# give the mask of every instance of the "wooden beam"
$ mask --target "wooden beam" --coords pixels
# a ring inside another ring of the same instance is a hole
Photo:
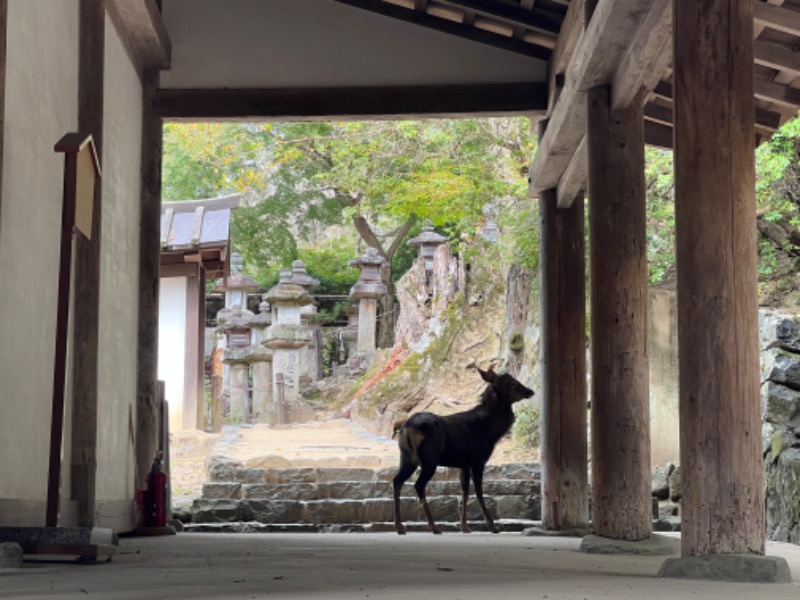
[[[109,14],[127,49],[141,69],[151,68],[168,69],[171,64],[171,43],[158,5],[155,0],[107,0],[107,7]]]
[[[458,115],[527,115],[544,112],[547,102],[545,83],[506,83],[500,84],[350,88],[242,89],[161,89],[156,92],[154,106],[157,114],[164,119],[261,119],[284,120],[324,120],[333,118],[366,119],[379,117],[390,118],[407,118]]]
[[[642,89],[649,90],[655,86],[664,72],[669,66],[672,57],[671,38],[672,19],[671,0],[654,0],[637,31],[624,56],[614,76],[611,87],[612,99],[612,108],[617,109],[624,108],[636,101],[640,101],[639,94]]]
[[[552,57],[548,65],[548,114],[553,110],[559,90],[563,87],[563,75],[571,59],[575,49],[584,31],[584,0],[573,0],[569,6],[553,51]],[[561,79],[561,85],[557,85]]]
[[[784,47],[760,41],[754,41],[754,57],[755,63],[780,71],[787,71],[796,76],[800,75],[800,54]]]
[[[160,278],[189,277],[197,277],[201,266],[199,262],[169,263],[160,265]]]
[[[800,36],[800,12],[769,4],[757,0],[753,0],[752,7],[753,20],[758,23],[770,28],[795,36]]]
[[[562,22],[562,16],[540,8],[525,9],[521,7],[493,1],[481,0],[439,0],[441,4],[457,6],[468,10],[475,14],[491,18],[509,25],[535,29],[552,34],[559,34]]]
[[[82,527],[94,527],[95,521],[97,448],[100,275],[100,259],[102,228],[102,184],[98,181],[94,189],[91,240],[79,235],[75,237],[74,295],[79,301],[74,302],[72,330],[73,342],[71,383],[72,387],[71,498],[77,501],[78,525]],[[82,0],[79,5],[80,17],[78,88],[78,130],[92,135],[97,155],[102,165],[103,147],[104,81],[105,61],[105,0]]]
[[[547,131],[541,142],[531,168],[532,189],[536,192],[557,186],[586,130],[586,91],[592,87],[610,83],[615,75],[621,57],[633,38],[637,27],[651,3],[645,3],[635,0],[607,0],[599,3],[567,69],[564,87],[553,109]]]
[[[587,167],[588,161],[586,143],[586,137],[584,136],[566,169],[557,189],[557,203],[559,208],[568,208],[576,198],[587,189]]]
[[[462,25],[449,20],[436,17],[420,11],[408,9],[381,1],[377,2],[370,0],[334,0],[340,3],[414,24],[505,50],[543,60],[549,60],[551,53],[549,49],[508,37],[472,27]]]
[[[799,89],[773,82],[765,81],[756,79],[754,82],[754,89],[755,97],[759,99],[776,103],[790,108],[796,111],[800,105],[800,89]]]
[[[665,149],[672,149],[673,145],[673,132],[671,127],[647,120],[644,121],[644,134],[645,144],[648,145]]]

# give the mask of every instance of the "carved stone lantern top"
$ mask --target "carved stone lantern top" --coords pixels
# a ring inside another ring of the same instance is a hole
[[[301,260],[295,260],[292,264],[292,282],[301,286],[310,291],[320,285],[320,281],[310,276],[307,272],[305,263]]]
[[[252,327],[259,329],[262,329],[270,325],[272,321],[272,313],[270,304],[264,299],[266,295],[262,295],[262,301],[259,305],[259,313],[252,318],[251,323]]]
[[[264,295],[263,299],[273,305],[287,305],[304,306],[311,303],[312,300],[307,290],[302,286],[293,281],[293,272],[290,270],[284,270],[280,272],[279,282]]]
[[[431,270],[433,257],[437,247],[447,242],[447,238],[435,232],[430,224],[423,227],[421,233],[407,242],[408,245],[419,247],[419,256],[425,263],[426,270]]]
[[[369,247],[364,255],[349,261],[349,265],[358,267],[361,271],[359,279],[355,285],[351,288],[350,295],[356,298],[375,298],[387,294],[387,289],[381,277],[381,267],[388,262],[378,252],[375,248]]]

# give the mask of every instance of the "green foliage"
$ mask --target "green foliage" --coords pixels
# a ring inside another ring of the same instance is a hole
[[[541,441],[540,432],[540,408],[538,404],[528,401],[524,401],[519,404],[515,411],[515,421],[512,427],[512,438],[519,444],[529,448],[538,449]]]
[[[320,295],[347,295],[358,279],[359,271],[356,267],[349,266],[348,262],[356,256],[354,240],[341,237],[329,240],[315,247],[310,246],[303,249],[302,258],[310,275],[320,280],[321,284],[314,293]]]
[[[673,165],[671,152],[654,148],[647,148],[645,172],[647,207],[647,253],[650,284],[660,284],[675,273],[675,222]]]

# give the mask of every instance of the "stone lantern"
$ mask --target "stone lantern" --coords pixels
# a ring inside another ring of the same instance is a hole
[[[307,290],[301,286],[292,282],[293,272],[285,269],[280,275],[279,283],[267,292],[264,297],[273,307],[273,321],[266,331],[266,347],[273,350],[273,413],[272,421],[282,425],[286,420],[286,409],[297,403],[299,397],[300,349],[308,345],[311,340],[308,330],[301,323],[301,308],[313,302]]]
[[[300,364],[301,368],[300,377],[311,382],[318,381],[321,377],[321,329],[317,317],[317,307],[312,302],[301,308],[301,322],[308,330],[311,340],[309,345],[301,350],[301,357]],[[292,264],[292,283],[299,285],[310,293],[320,285],[320,281],[310,276],[307,272],[305,263],[301,260],[295,260]]]
[[[229,368],[229,378],[230,416],[232,420],[239,422],[247,422],[249,418],[249,372],[251,340],[251,333],[250,324],[254,314],[250,310],[243,309],[240,305],[236,305],[226,311],[221,311],[218,315],[219,324],[217,330],[224,334],[225,344],[222,361],[225,366]]]
[[[423,228],[421,233],[406,243],[411,246],[418,246],[419,253],[418,257],[424,264],[426,273],[432,272],[433,268],[433,260],[437,247],[447,242],[447,238],[435,232],[432,226],[426,224]]]
[[[376,350],[376,338],[375,333],[377,317],[377,299],[387,293],[387,289],[381,278],[381,268],[386,263],[386,259],[380,255],[375,248],[369,247],[364,255],[350,261],[349,265],[358,267],[361,271],[359,279],[350,292],[351,297],[359,300],[358,330],[357,353],[366,354]]]
[[[500,232],[497,222],[498,209],[496,205],[492,204],[488,204],[483,207],[482,212],[486,218],[486,222],[481,235],[484,240],[495,244],[498,240]]]
[[[272,404],[272,370],[273,351],[264,345],[267,336],[266,331],[272,322],[271,305],[264,299],[259,305],[259,314],[255,315],[251,320],[253,344],[250,348],[250,355],[252,366],[253,381],[252,406],[253,417],[256,422],[265,422],[268,417],[268,411]]]
[[[345,346],[346,354],[348,357],[354,355],[357,350],[358,331],[359,329],[358,323],[359,323],[358,317],[359,309],[358,305],[349,305],[346,310],[348,321],[346,328],[342,329],[341,338]]]

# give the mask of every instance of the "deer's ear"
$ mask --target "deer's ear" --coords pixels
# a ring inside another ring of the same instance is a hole
[[[497,379],[497,375],[494,372],[490,366],[489,371],[484,371],[477,367],[477,369],[485,382],[490,383],[495,383]]]

